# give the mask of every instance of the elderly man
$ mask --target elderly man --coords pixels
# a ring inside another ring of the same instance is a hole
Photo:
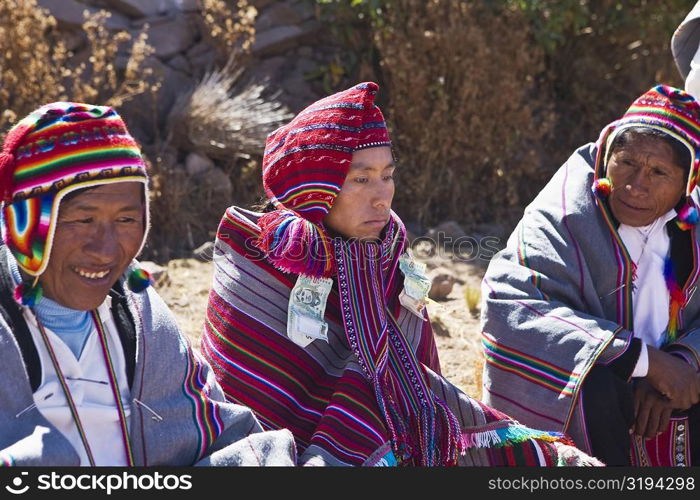
[[[288,431],[264,432],[248,408],[226,403],[209,367],[188,344],[168,310],[134,260],[145,242],[149,218],[146,168],[138,148],[118,114],[112,108],[59,101],[42,107],[18,123],[7,135],[0,156],[0,186],[2,193],[4,244],[0,249],[0,367],[3,383],[0,389],[0,462],[9,465],[98,465],[121,466],[144,465],[186,465],[295,464],[294,444]]]
[[[392,209],[395,167],[384,117],[374,101],[378,86],[368,81],[313,103],[289,123],[268,136],[263,162],[263,182],[269,203],[263,214],[231,206],[222,219],[216,241],[214,282],[209,301],[202,348],[230,400],[251,406],[266,428],[293,430],[303,465],[541,465],[598,463],[563,442],[563,436],[527,428],[465,395],[440,376],[436,349],[425,305],[430,282],[407,251],[404,225]]]
[[[503,250],[492,259],[483,281],[482,333],[486,359],[484,385],[486,402],[530,425],[569,433],[576,445],[611,465],[697,465],[700,458],[699,413],[700,294],[694,294],[700,269],[696,204],[700,151],[700,107],[690,94],[661,84],[639,97],[621,118],[604,128],[597,143],[578,148],[530,205]]]

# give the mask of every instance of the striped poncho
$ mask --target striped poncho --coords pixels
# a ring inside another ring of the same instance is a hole
[[[574,153],[527,208],[522,219],[509,239],[506,248],[492,259],[483,281],[482,331],[485,357],[484,384],[484,401],[529,425],[569,434],[580,449],[591,451],[582,407],[581,386],[594,364],[608,365],[623,355],[633,339],[632,286],[633,264],[614,226],[599,205],[591,190],[597,147],[590,143]],[[699,276],[700,248],[697,229],[693,228],[678,236],[687,239],[687,264],[690,269],[681,291],[689,300],[677,314],[680,331],[677,339],[665,346],[665,350],[680,355],[695,367],[700,357],[700,294],[693,293]],[[692,195],[697,204],[697,191]]]
[[[392,450],[391,436],[373,390],[348,342],[341,318],[337,282],[333,286],[326,306],[325,320],[328,324],[328,341],[316,340],[302,348],[287,337],[288,298],[298,276],[276,270],[253,244],[260,232],[256,222],[261,215],[231,206],[221,221],[216,240],[214,280],[208,304],[202,348],[228,398],[253,409],[264,427],[271,429],[288,428],[294,434],[300,455],[299,462],[305,465],[393,465],[398,462]],[[400,275],[385,292],[388,306],[406,340],[415,353],[431,390],[440,400],[445,402],[457,418],[461,432],[460,439],[466,451],[459,459],[459,465],[543,465],[597,463],[574,448],[559,434],[532,430],[467,396],[439,375],[439,363],[430,323],[402,307],[398,300],[403,280]]]

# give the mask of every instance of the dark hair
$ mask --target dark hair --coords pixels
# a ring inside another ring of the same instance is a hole
[[[275,205],[267,198],[264,196],[252,205],[251,204],[251,209],[256,212],[265,213],[271,212],[276,209]]]
[[[90,190],[94,189],[99,186],[91,186],[89,187],[81,188],[66,194],[62,200],[62,202],[67,202],[79,195]]]
[[[680,167],[688,174],[691,162],[691,157],[690,152],[687,146],[674,137],[660,130],[643,126],[637,126],[624,129],[615,137],[610,147],[611,154],[617,149],[622,148],[628,144],[634,137],[640,136],[653,138],[662,140],[672,148],[675,162]]]
[[[67,202],[81,194],[97,188],[103,185],[95,185],[93,186],[85,187],[72,191],[65,195],[61,201],[63,203]],[[141,202],[145,204],[145,193],[142,189],[141,194]]]

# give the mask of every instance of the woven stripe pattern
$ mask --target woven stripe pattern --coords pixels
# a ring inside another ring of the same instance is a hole
[[[137,143],[129,133],[122,119],[111,107],[69,102],[55,102],[41,107],[24,118],[12,128],[5,139],[0,160],[0,181],[3,200],[3,237],[22,269],[32,276],[39,276],[46,269],[61,198],[70,192],[81,188],[122,181],[138,181],[146,186],[148,179],[147,170]]]

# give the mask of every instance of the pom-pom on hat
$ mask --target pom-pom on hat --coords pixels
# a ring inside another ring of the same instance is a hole
[[[688,167],[688,175],[686,184],[684,205],[679,208],[678,225],[685,230],[697,220],[697,210],[690,195],[697,186],[700,172],[700,104],[689,94],[682,90],[666,85],[657,85],[636,99],[622,117],[604,128],[597,142],[597,154],[595,168],[593,190],[595,194],[604,198],[608,195],[611,189],[610,181],[606,177],[607,164],[611,153],[610,148],[616,136],[624,130],[633,127],[645,127],[658,130],[676,139],[686,146],[690,153],[691,163]]]
[[[121,117],[110,107],[68,102],[55,102],[41,107],[23,119],[7,133],[0,156],[0,189],[3,214],[3,239],[15,257],[21,270],[36,278],[46,270],[49,260],[60,202],[67,194],[80,189],[117,182],[132,181],[143,183],[145,196],[144,231],[143,247],[148,227],[147,170],[137,143],[129,133]]]
[[[261,217],[258,223],[261,229],[258,246],[265,251],[273,264],[283,271],[314,277],[329,277],[333,271],[333,258],[328,236],[322,224],[324,217],[329,213],[349,171],[354,151],[373,147],[392,146],[381,110],[373,103],[379,86],[372,82],[364,82],[315,102],[303,110],[289,123],[268,135],[262,165],[264,186],[267,197],[278,209]]]

